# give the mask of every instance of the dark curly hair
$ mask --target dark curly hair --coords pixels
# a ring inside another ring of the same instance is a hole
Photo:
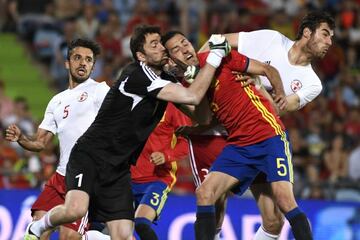
[[[145,36],[148,34],[157,33],[160,35],[160,27],[156,26],[146,25],[140,25],[135,28],[131,37],[130,43],[130,47],[132,54],[133,58],[137,61],[137,59],[136,52],[140,52],[144,53]]]
[[[78,47],[82,47],[90,49],[93,53],[94,57],[94,60],[96,60],[96,57],[100,54],[101,50],[99,44],[94,41],[93,41],[89,39],[79,38],[71,41],[71,42],[68,46],[67,56],[67,60],[69,60],[74,48]]]
[[[321,23],[327,23],[332,31],[335,27],[335,23],[334,18],[327,13],[328,12],[320,11],[315,11],[307,14],[302,20],[300,24],[296,40],[300,40],[303,34],[304,28],[309,28],[313,33]]]

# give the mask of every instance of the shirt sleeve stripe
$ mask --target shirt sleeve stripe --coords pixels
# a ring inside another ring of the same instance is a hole
[[[159,78],[151,69],[142,62],[140,62],[140,64],[144,72],[151,81],[156,80],[158,78]]]

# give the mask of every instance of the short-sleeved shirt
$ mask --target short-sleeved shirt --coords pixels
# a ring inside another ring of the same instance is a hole
[[[113,165],[119,165],[126,162],[131,163],[135,163],[148,137],[161,119],[168,102],[156,98],[162,88],[171,82],[177,81],[163,72],[161,76],[156,75],[147,65],[141,62],[134,62],[127,66],[123,71],[118,81],[112,86],[104,100],[99,112],[91,126],[78,141],[79,147],[89,151],[103,151],[108,154],[104,161]]]
[[[252,85],[244,87],[235,80],[232,70],[246,72],[249,60],[246,56],[242,55],[235,51],[231,51],[230,55],[225,58],[215,74],[215,79],[211,85],[207,93],[211,106],[212,110],[219,121],[226,129],[229,135],[227,140],[228,144],[234,144],[240,146],[245,146],[260,142],[266,139],[283,134],[284,127],[280,119],[269,101]],[[200,53],[198,56],[201,67],[205,64],[208,53]]]
[[[289,62],[288,52],[295,42],[292,41],[277,31],[269,30],[257,30],[259,31],[245,32],[240,32],[238,39],[238,51],[250,58],[269,64],[277,69],[281,77],[286,95],[297,94],[300,100],[300,108],[310,102],[318,96],[323,88],[320,80],[310,64],[306,65],[307,66],[294,65]],[[271,85],[269,81],[266,77],[260,76],[262,82],[267,90],[271,90]]]
[[[60,160],[56,171],[63,176],[65,176],[66,166],[68,162],[70,153],[76,141],[88,128],[93,121],[109,89],[106,83],[98,83],[92,79],[89,79],[73,88],[63,91],[54,96],[49,102],[44,115],[44,118],[39,127],[39,128],[44,129],[58,135],[60,148]]]

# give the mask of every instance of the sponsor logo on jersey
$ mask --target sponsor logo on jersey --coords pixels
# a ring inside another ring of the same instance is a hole
[[[84,92],[79,96],[78,101],[81,102],[85,101],[88,97],[88,93],[86,92]]]
[[[302,84],[300,80],[296,79],[294,79],[291,83],[291,88],[294,93],[298,91],[302,88]]]

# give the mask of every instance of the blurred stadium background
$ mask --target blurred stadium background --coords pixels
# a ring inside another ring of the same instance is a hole
[[[268,28],[277,30],[294,40],[299,22],[308,11],[322,9],[330,12],[336,20],[334,43],[324,59],[314,62],[313,66],[322,80],[324,88],[322,94],[313,102],[298,112],[286,115],[283,119],[289,131],[294,150],[295,190],[296,197],[301,200],[300,204],[309,215],[314,229],[315,239],[360,240],[360,8],[360,0],[144,0],[0,0],[0,191],[0,240],[19,239],[30,217],[29,207],[44,183],[54,171],[58,160],[58,150],[57,141],[49,145],[46,150],[38,154],[25,151],[16,144],[11,144],[4,140],[4,129],[11,123],[17,123],[28,136],[34,134],[48,102],[51,96],[67,87],[67,74],[63,64],[66,54],[66,44],[75,37],[80,36],[91,38],[99,42],[103,51],[97,62],[93,78],[111,84],[122,67],[131,60],[128,46],[130,34],[136,25],[142,23],[160,25],[163,31],[178,29],[189,37],[195,46],[200,47],[211,34],[245,31]],[[185,160],[179,163],[178,182],[158,224],[159,239],[193,239],[192,225],[195,209],[191,172]],[[246,194],[242,199],[231,199],[228,211],[228,218],[224,228],[224,239],[250,239],[259,223],[258,212],[250,195]],[[281,239],[292,239],[285,229]]]

